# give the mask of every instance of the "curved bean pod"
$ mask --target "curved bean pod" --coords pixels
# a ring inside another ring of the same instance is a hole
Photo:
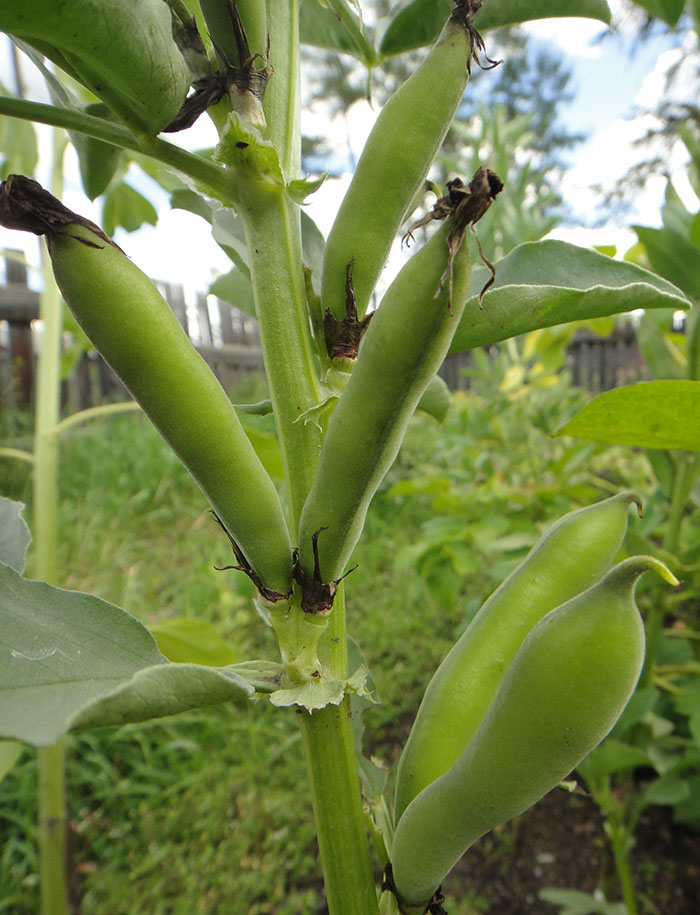
[[[408,207],[425,179],[464,94],[468,78],[467,65],[471,53],[470,32],[463,19],[455,12],[448,21],[435,45],[418,68],[385,104],[368,138],[327,240],[322,273],[322,303],[341,321],[345,315],[345,281],[347,265],[353,261],[353,277],[359,318],[364,315],[372,293]]]
[[[536,625],[521,647],[488,714],[464,754],[451,769],[417,796],[399,819],[393,842],[393,877],[399,896],[409,906],[427,905],[439,884],[465,851],[484,833],[527,809],[563,779],[611,730],[634,690],[644,659],[644,627],[633,598],[636,581],[645,570],[654,570],[671,583],[678,583],[666,567],[652,557],[638,556],[620,563],[597,585],[548,614]]]
[[[0,0],[0,29],[37,47],[61,67],[66,67],[127,123],[150,133],[157,133],[170,123],[177,114],[187,94],[191,78],[189,69],[173,38],[170,8],[161,0],[131,0],[127,3],[110,0],[65,0],[61,4],[51,0]]]
[[[427,688],[399,762],[395,802],[395,820],[399,818],[412,799],[451,767],[465,750],[497,693],[509,666],[526,636],[545,614],[595,584],[610,566],[619,550],[626,531],[629,505],[640,500],[632,492],[623,492],[596,504],[567,514],[551,527],[535,545],[522,563],[513,571],[484,604],[440,665]]]
[[[452,299],[450,307],[447,282],[436,299],[451,256],[447,243],[454,224],[449,218],[403,267],[387,291],[364,336],[354,370],[330,420],[321,454],[319,467],[300,519],[299,548],[301,566],[310,578],[315,568],[312,546],[314,534],[323,528],[318,540],[318,564],[325,583],[339,578],[361,533],[369,503],[396,456],[409,421],[425,389],[443,361],[468,296],[470,265],[468,243],[461,243],[452,265]]]
[[[92,342],[113,368],[202,489],[257,576],[270,591],[285,595],[291,588],[292,549],[281,506],[275,487],[252,447],[225,392],[205,362],[192,345],[172,311],[148,277],[115,246],[103,241],[85,226],[75,225],[47,236],[55,277],[67,304]]]

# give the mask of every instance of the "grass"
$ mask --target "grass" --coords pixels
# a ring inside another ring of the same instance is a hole
[[[401,455],[372,505],[366,536],[355,557],[361,568],[348,579],[349,629],[367,655],[383,704],[367,712],[366,750],[393,763],[432,671],[488,593],[526,552],[540,528],[576,504],[590,502],[620,487],[651,487],[646,460],[627,451],[549,439],[548,434],[583,395],[562,391],[532,391],[516,399],[491,391],[459,397],[444,428],[427,417],[417,416]],[[294,712],[274,710],[264,701],[238,706],[217,707],[159,721],[74,735],[70,740],[68,770],[74,882],[82,896],[81,915],[109,915],[247,912],[254,915],[322,912],[323,899],[305,773]],[[122,606],[146,623],[168,616],[196,616],[214,623],[241,658],[277,656],[274,642],[252,605],[249,583],[242,574],[214,572],[212,566],[230,561],[228,545],[216,527],[196,486],[143,417],[129,414],[74,431],[61,448],[60,561],[66,586],[91,591]],[[35,816],[36,761],[30,749],[0,785],[0,911],[29,915],[38,910]],[[0,462],[0,492],[30,502],[29,466]],[[15,418],[13,429],[4,428],[2,443],[27,448],[28,430]],[[451,905],[453,915],[477,912],[479,900]]]

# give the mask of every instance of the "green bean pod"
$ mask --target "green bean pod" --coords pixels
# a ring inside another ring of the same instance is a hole
[[[269,590],[285,595],[291,588],[292,549],[278,494],[238,420],[232,404],[209,367],[190,342],[181,325],[150,279],[117,247],[100,240],[88,227],[73,224],[61,232],[46,235],[56,279],[66,302],[91,341],[121,379],[200,486],[257,576]]]
[[[452,298],[449,304],[449,283],[443,280],[450,258],[448,240],[454,224],[450,217],[406,263],[388,289],[363,338],[355,368],[332,415],[322,449],[319,467],[300,519],[299,548],[301,566],[310,577],[313,573],[312,539],[315,532],[324,529],[318,538],[319,568],[324,581],[336,580],[341,574],[361,533],[369,503],[397,454],[407,426],[421,396],[442,363],[467,300],[470,271],[468,243],[462,241],[452,264]]]
[[[127,3],[110,0],[27,0],[0,0],[0,29],[35,46],[60,66],[69,70],[128,124],[150,133],[157,133],[170,123],[178,112],[187,94],[191,78],[189,69],[173,38],[170,8],[161,0],[131,0]]]
[[[595,584],[605,573],[617,555],[626,531],[629,505],[640,500],[632,492],[623,492],[596,504],[568,513],[550,528],[536,544],[522,563],[513,571],[484,604],[438,668],[427,688],[399,762],[395,802],[396,821],[416,795],[450,768],[463,753],[495,698],[510,664],[528,633],[548,612]]]
[[[393,877],[398,894],[406,906],[426,906],[440,883],[464,852],[484,833],[524,811],[567,776],[613,727],[635,688],[644,658],[644,627],[634,601],[634,588],[641,573],[652,569],[672,584],[678,582],[661,562],[644,555],[621,562],[597,585],[551,612],[538,623],[524,641],[489,712],[458,763],[418,795],[405,810],[397,825],[392,848]]]
[[[463,20],[455,12],[448,20],[437,42],[423,62],[385,104],[368,138],[327,240],[322,273],[322,303],[341,321],[345,315],[345,281],[347,264],[353,262],[353,278],[359,318],[363,316],[394,239],[418,190],[425,179],[462,99],[468,79],[467,62],[470,56],[470,34]]]

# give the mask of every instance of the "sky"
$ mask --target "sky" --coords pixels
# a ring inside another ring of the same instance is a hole
[[[640,119],[630,119],[635,106],[658,99],[662,84],[661,73],[671,58],[659,40],[644,46],[638,55],[630,58],[621,39],[597,43],[596,39],[605,28],[602,23],[581,19],[556,19],[527,24],[525,28],[538,39],[560,49],[573,74],[575,101],[561,112],[566,125],[573,131],[589,133],[589,139],[570,154],[571,166],[565,177],[563,191],[570,222],[590,223],[598,216],[590,186],[601,181],[613,182],[639,157],[632,144],[645,125]],[[169,210],[167,196],[149,181],[131,175],[159,209],[158,227],[147,226],[130,235],[119,231],[115,239],[143,270],[155,279],[181,283],[191,292],[206,289],[213,277],[231,268],[227,258],[210,237],[207,225],[201,218],[180,210]],[[342,145],[350,141],[354,155],[358,155],[377,113],[362,101],[331,122],[319,108],[306,113],[301,127],[308,133],[324,133]],[[630,229],[612,224],[594,229],[566,225],[554,229],[553,236],[584,245],[597,244],[618,244],[621,253],[636,241]],[[310,199],[308,212],[326,235],[335,212],[351,176],[347,175],[328,180]],[[628,221],[658,226],[664,183],[660,176],[637,201]],[[99,222],[99,209],[81,193],[73,150],[67,158],[65,204]],[[203,116],[194,128],[178,135],[190,149],[213,144],[217,138],[207,118]],[[24,247],[30,258],[36,261],[38,248],[33,237],[0,229],[0,246]],[[698,203],[682,182],[682,160],[668,164],[678,172],[679,188],[693,206]],[[387,268],[387,277],[395,272],[404,257],[396,247]],[[0,77],[5,84],[12,84],[1,58],[7,58],[7,49],[0,46]]]

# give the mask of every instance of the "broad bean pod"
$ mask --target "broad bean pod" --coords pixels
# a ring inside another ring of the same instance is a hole
[[[325,582],[339,578],[360,535],[370,501],[397,454],[407,426],[421,396],[443,361],[468,297],[470,266],[468,245],[462,241],[452,262],[449,243],[454,224],[450,217],[406,263],[388,289],[363,338],[355,368],[330,419],[320,458],[319,468],[301,514],[299,533],[300,565],[309,578],[314,576],[315,564],[311,549],[315,533],[323,529],[318,539],[318,566]],[[450,263],[452,272],[452,299],[449,303],[449,284],[442,281]]]
[[[19,227],[17,219],[7,213],[14,180],[21,179],[20,188],[26,187],[24,205],[40,192],[37,220],[44,221],[52,200],[63,223],[59,229],[24,226],[46,236],[55,277],[68,306],[91,341],[109,363],[205,493],[230,536],[234,538],[264,595],[276,599],[291,590],[292,547],[278,494],[245,433],[227,395],[150,279],[92,223],[70,223],[71,214],[34,182],[13,175],[3,184],[2,209],[6,224]]]
[[[664,565],[651,557],[637,556],[618,564],[602,581],[574,599],[553,610],[536,625],[524,641],[491,708],[468,747],[454,766],[419,794],[406,809],[397,825],[392,848],[393,880],[403,906],[423,911],[441,882],[464,852],[484,833],[527,809],[569,774],[612,728],[634,690],[644,660],[644,627],[633,598],[638,576],[651,569],[673,584],[678,582]]]
[[[322,274],[322,303],[341,321],[345,315],[345,280],[348,263],[353,263],[353,278],[359,318],[363,316],[394,239],[411,203],[424,180],[445,136],[465,91],[468,77],[467,65],[471,54],[471,33],[462,13],[455,9],[430,53],[411,76],[391,97],[384,106],[367,140],[354,174],[327,239]]]
[[[568,513],[552,526],[535,545],[525,559],[485,602],[463,634],[442,662],[428,685],[399,762],[395,802],[395,820],[399,818],[412,799],[428,785],[448,770],[464,752],[497,693],[510,664],[528,633],[548,612],[595,584],[612,564],[624,538],[630,503],[640,501],[632,492],[623,492],[596,504]]]
[[[187,94],[191,78],[189,69],[173,38],[170,8],[161,0],[131,0],[127,3],[110,0],[65,0],[61,4],[51,0],[0,0],[0,29],[31,44],[81,81],[128,124],[149,133],[158,133],[176,116]]]

